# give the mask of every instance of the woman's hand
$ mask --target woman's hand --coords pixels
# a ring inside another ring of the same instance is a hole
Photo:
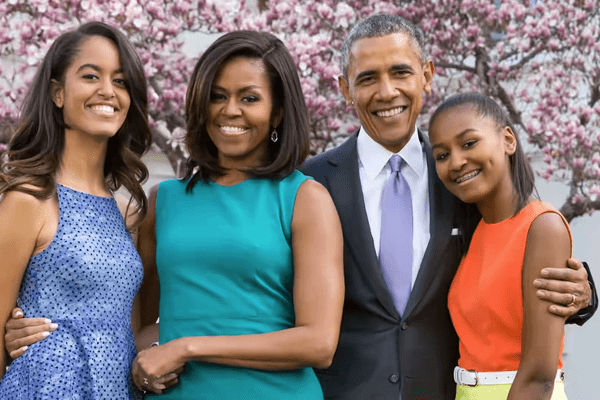
[[[149,391],[160,394],[166,389],[178,383],[178,375],[182,373],[184,368],[184,362],[182,361],[181,352],[175,341],[163,345],[155,346],[139,352],[132,365],[132,371],[133,383],[143,392]]]
[[[5,328],[6,330],[4,339],[5,341],[5,347],[8,353],[13,360],[23,355],[30,345],[43,340],[58,328],[58,324],[52,322],[46,318],[24,318],[23,311],[19,308],[14,308],[11,313],[11,317],[7,322]]]

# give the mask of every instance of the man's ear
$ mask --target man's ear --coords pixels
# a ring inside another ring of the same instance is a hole
[[[348,82],[346,78],[342,75],[341,74],[338,78],[338,82],[340,89],[340,90],[346,101],[346,106],[351,106],[353,103],[350,93],[349,83]]]
[[[513,130],[508,126],[507,126],[502,129],[503,141],[506,154],[510,156],[514,154],[517,148],[517,141],[516,136]]]
[[[58,108],[62,108],[64,104],[64,88],[59,82],[54,79],[52,79],[50,83],[50,93],[52,100]]]
[[[435,72],[435,67],[433,61],[429,60],[430,61],[427,61],[423,67],[424,81],[424,85],[423,89],[427,94],[431,93],[433,77]]]

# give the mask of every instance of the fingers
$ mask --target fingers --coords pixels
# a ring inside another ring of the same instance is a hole
[[[587,280],[588,279],[588,275],[586,270],[583,266],[583,265],[579,260],[572,258],[571,258],[567,260],[567,267],[570,269],[580,271],[585,274],[585,280]]]
[[[559,307],[570,307],[576,305],[577,300],[578,302],[577,296],[571,293],[560,293],[551,291],[539,290],[538,289],[537,294],[540,299],[548,301]],[[572,300],[575,299],[575,302]]]
[[[24,315],[22,309],[18,308],[20,307],[16,307],[12,310],[11,314],[12,318],[16,319],[21,318],[23,318]]]
[[[553,280],[571,281],[574,282],[585,280],[587,281],[587,271],[583,268],[576,269],[570,268],[544,268],[541,272],[542,277],[546,279]],[[576,261],[578,260],[570,259],[570,260]],[[568,265],[571,265],[569,261]]]
[[[24,346],[9,352],[10,357],[14,360],[23,355],[28,348],[28,346]]]
[[[566,295],[565,300],[571,300],[571,294],[576,294],[574,295],[582,294],[581,287],[576,283],[568,281],[557,280],[541,279],[536,279],[534,282],[534,286],[542,291],[549,293],[553,292],[557,294]],[[546,298],[540,297],[546,300],[552,301],[557,297],[547,297]],[[539,291],[538,292],[538,296],[540,296]]]
[[[551,305],[549,308],[549,312],[560,317],[567,318],[576,313],[577,309],[576,308],[571,306],[567,307],[559,306],[555,305]]]
[[[161,389],[165,390],[164,389],[177,385],[179,381],[178,376],[182,371],[183,373],[183,366],[176,371],[165,375],[155,381],[158,388],[158,384],[162,385]]]
[[[575,314],[581,309],[586,307],[588,302],[584,293],[581,289],[580,285],[568,282],[535,280],[535,286],[544,289],[536,291],[538,298],[554,303],[549,306],[549,312],[558,316],[567,318]]]
[[[49,319],[45,318],[24,318],[20,317],[16,318],[12,317],[7,321],[5,326],[7,330],[12,330],[30,328],[35,327],[48,326],[53,322]]]
[[[29,319],[13,320],[9,320],[6,325],[5,344],[6,349],[13,359],[14,359],[23,354],[27,349],[27,347],[48,337],[50,333],[58,329],[58,324],[52,323],[47,319],[39,318],[32,321]],[[15,325],[21,325],[26,323],[26,327],[20,328],[16,328]],[[13,324],[9,322],[14,321]]]
[[[175,376],[174,378],[164,382],[165,388],[169,388],[174,386],[178,384],[179,382],[178,376]]]

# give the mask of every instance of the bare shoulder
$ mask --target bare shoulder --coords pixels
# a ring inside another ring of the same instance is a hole
[[[323,201],[331,201],[331,197],[327,189],[320,183],[316,181],[311,179],[306,179],[300,186],[298,190],[296,200],[296,205],[298,202],[305,203],[310,203],[318,205]]]
[[[553,212],[547,212],[537,216],[531,225],[527,240],[524,264],[524,270],[536,273],[544,267],[565,268],[567,264],[566,261],[570,256],[571,252],[571,239],[569,231],[564,221],[561,216]]]
[[[552,243],[570,243],[570,234],[565,222],[561,216],[554,212],[545,212],[535,218],[530,228],[529,233],[528,241],[531,240],[540,241],[544,246],[548,246]]]
[[[339,218],[334,203],[327,189],[321,183],[308,179],[301,184],[296,196],[292,221],[292,227],[296,226],[298,227],[302,226],[311,227],[330,224],[339,225]]]
[[[40,209],[48,206],[52,203],[50,199],[40,199],[30,194],[16,190],[12,190],[4,193],[0,198],[0,207],[3,209],[7,209],[22,212],[30,212],[40,211]]]
[[[3,194],[0,199],[0,230],[10,235],[25,239],[26,238],[35,239],[36,247],[44,247],[52,238],[58,224],[58,204],[56,198],[53,196],[47,199],[40,199],[30,194],[19,191],[12,190]]]

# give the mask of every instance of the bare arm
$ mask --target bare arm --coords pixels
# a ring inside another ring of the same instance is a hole
[[[28,262],[31,256],[40,244],[39,237],[45,222],[44,204],[32,196],[21,192],[13,191],[4,194],[0,202],[0,282],[3,282],[0,286],[0,332],[5,332],[6,323],[15,304],[22,278]],[[4,373],[6,366],[5,351],[0,351],[0,379]],[[4,334],[0,338],[0,347],[4,349]]]
[[[139,350],[149,347],[152,342],[158,341],[158,331],[155,326],[158,317],[160,294],[160,287],[156,265],[155,255],[156,251],[155,220],[156,197],[158,188],[157,184],[150,189],[148,214],[139,227],[138,244],[138,249],[144,268],[144,278],[138,293],[140,309],[140,334],[136,339],[136,344]]]
[[[192,337],[178,339],[138,354],[139,376],[158,376],[180,364],[193,360],[268,370],[293,369],[311,366],[324,368],[330,365],[337,346],[342,312],[344,288],[343,279],[343,245],[341,227],[334,205],[326,189],[316,182],[308,180],[301,185],[296,198],[292,222],[292,244],[294,264],[294,306],[297,322],[293,328],[261,334],[232,336]]]
[[[538,276],[543,268],[564,268],[571,252],[570,237],[562,219],[556,213],[546,213],[537,217],[530,227],[525,254],[522,275],[522,289],[524,312],[524,320],[522,332],[522,347],[521,362],[516,377],[509,394],[508,399],[551,399],[559,360],[564,329],[564,318],[548,313],[548,302],[538,299],[536,289],[529,284]]]

